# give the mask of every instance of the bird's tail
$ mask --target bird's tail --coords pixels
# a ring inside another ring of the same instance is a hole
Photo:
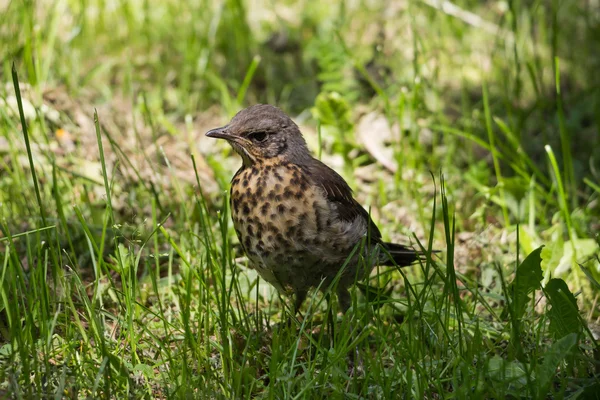
[[[409,247],[399,244],[382,242],[382,244],[386,251],[383,251],[381,255],[383,259],[381,262],[382,265],[390,266],[397,265],[401,267],[411,265],[417,261],[426,259],[426,254],[421,251],[416,251]]]

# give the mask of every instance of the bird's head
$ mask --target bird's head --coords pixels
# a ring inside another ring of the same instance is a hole
[[[306,143],[297,125],[280,109],[270,105],[258,104],[239,111],[226,126],[210,130],[205,135],[209,137],[225,139],[242,158],[245,166],[260,162],[277,157],[292,162],[298,162],[310,156]]]

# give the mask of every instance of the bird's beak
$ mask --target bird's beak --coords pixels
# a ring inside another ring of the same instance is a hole
[[[233,139],[233,135],[229,134],[227,131],[227,126],[223,126],[225,127],[216,128],[209,131],[205,134],[208,137],[215,138],[219,138],[229,140]]]

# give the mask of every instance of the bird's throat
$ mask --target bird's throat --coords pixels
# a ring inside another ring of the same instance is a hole
[[[241,156],[243,163],[244,167],[249,167],[253,165],[256,161],[255,157],[251,155],[251,153],[244,148],[244,147],[239,144],[234,142],[230,142],[231,145],[235,152],[239,154]]]

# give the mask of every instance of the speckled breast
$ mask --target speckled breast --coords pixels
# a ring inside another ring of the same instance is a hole
[[[239,239],[248,257],[261,276],[281,291],[290,292],[296,287],[316,285],[324,274],[323,264],[335,264],[344,260],[348,244],[336,239],[342,227],[336,226],[330,207],[321,188],[311,185],[311,179],[299,165],[278,161],[271,161],[249,167],[242,167],[232,180],[230,201],[234,226]]]

